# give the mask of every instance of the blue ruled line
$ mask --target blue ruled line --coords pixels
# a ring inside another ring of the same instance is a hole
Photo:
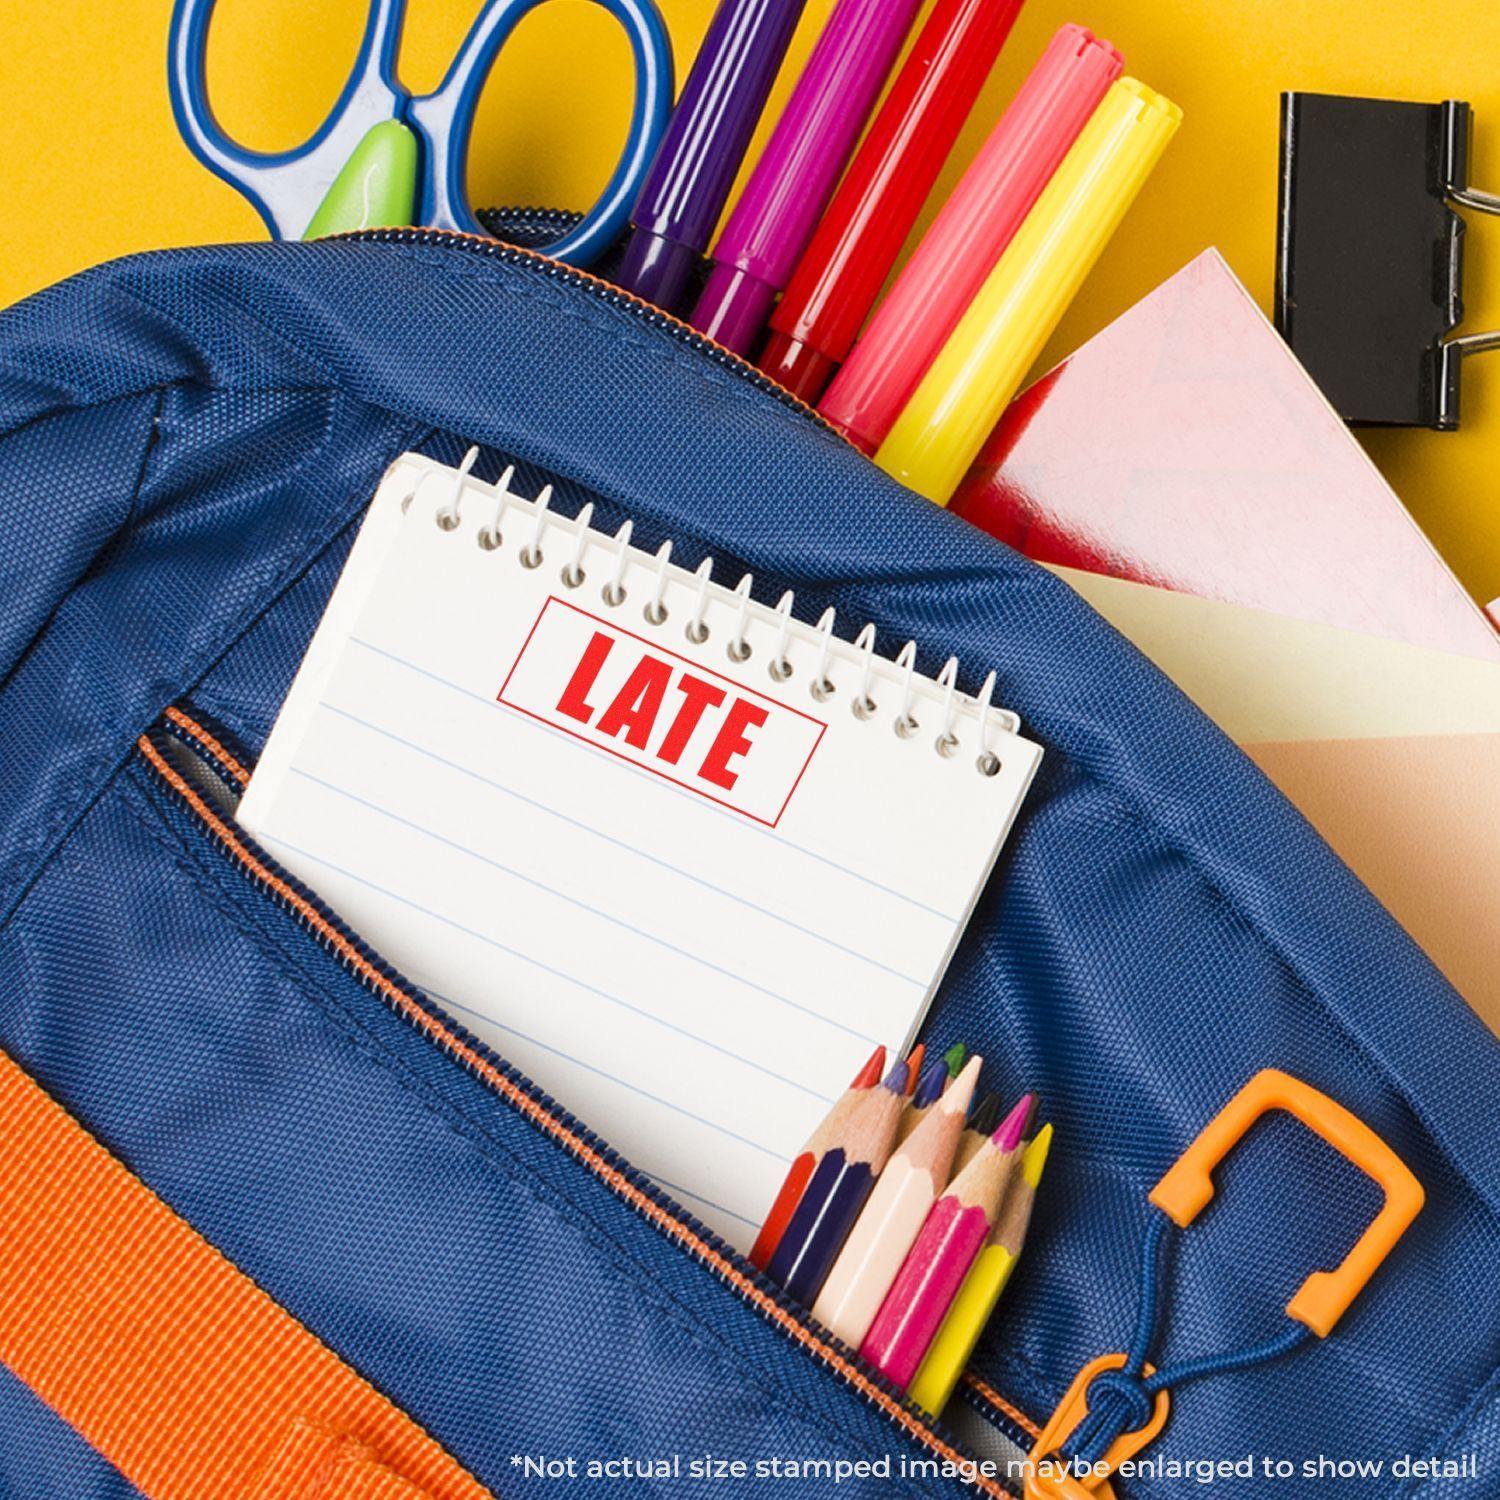
[[[751,901],[731,890],[571,816],[502,782],[486,776],[332,703],[324,701],[319,706],[331,713],[402,746],[427,759],[466,776],[495,791],[512,798],[532,808],[681,877],[711,892],[792,929],[839,952],[925,991],[928,981],[905,973],[880,961],[862,950],[840,943],[828,935]]]
[[[812,1089],[722,1045],[696,1035],[657,1015],[483,933],[468,927],[401,894],[381,886],[314,853],[273,835],[261,833],[262,842],[284,849],[433,920],[439,922],[563,981],[681,1036],[697,1045],[718,1053],[802,1093],[828,1104],[833,1103],[833,1097]]]
[[[751,830],[813,860],[821,863],[930,915],[937,917],[951,927],[959,925],[958,919],[900,890],[885,885],[860,871],[801,845],[765,826],[706,801],[686,789],[673,789],[690,798],[704,811],[719,817],[732,819],[736,826]],[[495,701],[359,637],[349,636],[350,644],[360,647],[466,697],[492,708]],[[646,778],[656,787],[671,787],[650,771],[634,766],[525,715],[519,715],[518,720],[593,755],[601,757],[633,774]]]
[[[751,980],[700,955],[671,943],[650,931],[574,897],[483,853],[405,818],[380,805],[293,765],[291,773],[413,831],[419,835],[466,855],[548,895],[612,924],[760,994],[873,1046],[880,1039],[849,1026],[791,998]]]
[[[424,993],[448,1008],[475,1018],[571,1064],[616,1084],[651,1102],[674,1112],[694,1122],[784,1163],[787,1158],[759,1142],[743,1136],[723,1125],[698,1115],[631,1082],[585,1061],[573,1054],[551,1045],[486,1013],[465,1005],[423,984]],[[718,1204],[711,1205],[725,1213],[734,1212]]]

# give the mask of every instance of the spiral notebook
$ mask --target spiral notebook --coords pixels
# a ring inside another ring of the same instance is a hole
[[[748,1246],[792,1156],[877,1043],[904,1045],[918,1026],[1041,757],[1009,713],[957,692],[955,662],[934,681],[916,673],[912,645],[886,660],[869,626],[847,641],[829,611],[816,626],[755,598],[750,579],[722,588],[707,560],[693,573],[629,545],[629,524],[612,536],[549,510],[550,491],[533,499],[410,454],[386,474],[239,809],[243,825],[415,983],[733,1244]]]

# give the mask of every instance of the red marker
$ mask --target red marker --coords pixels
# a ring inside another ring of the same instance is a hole
[[[1074,141],[1124,64],[1116,49],[1071,23],[1060,29],[945,204],[819,404],[821,413],[867,453],[877,449]]]
[[[797,268],[770,323],[771,333],[759,363],[762,369],[803,400],[814,402],[850,349],[1016,19],[1023,0],[938,0]]]

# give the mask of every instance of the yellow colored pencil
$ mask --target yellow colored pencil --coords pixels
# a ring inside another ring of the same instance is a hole
[[[875,456],[877,463],[902,484],[945,506],[1179,126],[1183,114],[1176,104],[1128,76],[1113,83],[897,418]]]
[[[934,1417],[942,1411],[1000,1297],[1020,1255],[1053,1133],[1051,1124],[1044,1125],[1023,1152],[1018,1171],[1009,1189],[989,1242],[975,1260],[909,1388],[909,1397],[922,1409]]]

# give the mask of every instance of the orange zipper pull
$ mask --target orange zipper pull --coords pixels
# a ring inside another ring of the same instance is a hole
[[[1149,1404],[1150,1415],[1144,1425],[1121,1434],[1097,1463],[1079,1467],[1060,1455],[1062,1447],[1088,1413],[1088,1390],[1097,1378],[1124,1367],[1128,1358],[1123,1352],[1100,1356],[1082,1368],[1043,1429],[1033,1450],[1024,1490],[1026,1500],[1114,1500],[1114,1492],[1107,1476],[1159,1436],[1168,1418],[1171,1400],[1165,1388],[1152,1398],[1141,1392],[1142,1399]],[[1148,1376],[1155,1371],[1149,1362],[1142,1372]]]

